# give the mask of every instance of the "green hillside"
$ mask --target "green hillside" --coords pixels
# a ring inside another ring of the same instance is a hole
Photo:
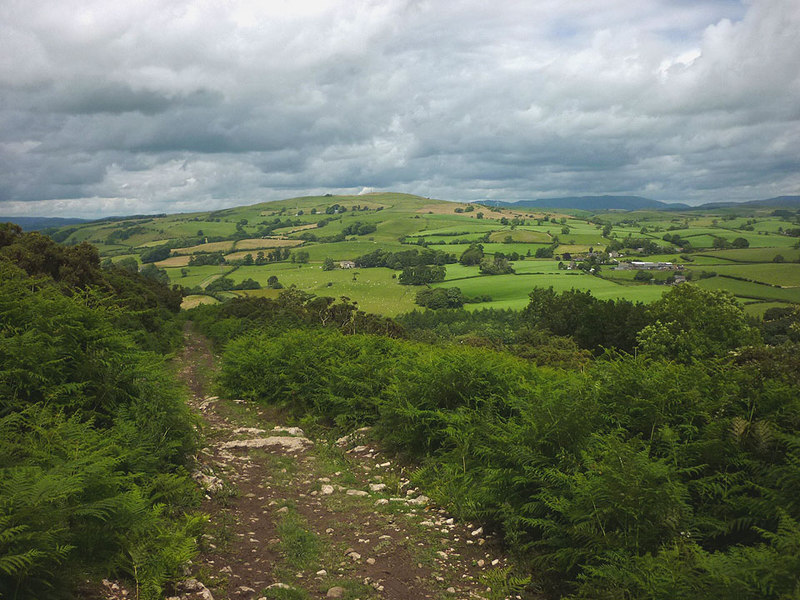
[[[166,274],[170,282],[186,288],[190,304],[246,295],[265,295],[265,287],[294,286],[316,295],[347,296],[364,309],[391,316],[412,310],[418,286],[400,284],[402,268],[388,269],[340,264],[380,250],[395,253],[426,249],[452,254],[456,261],[473,244],[480,244],[485,258],[510,257],[514,272],[502,275],[482,275],[477,264],[466,269],[451,260],[441,287],[459,286],[467,296],[484,299],[468,308],[524,308],[532,288],[583,289],[604,297],[650,302],[660,298],[673,274],[702,279],[704,287],[730,290],[746,304],[796,301],[800,293],[800,260],[798,215],[763,207],[727,208],[721,212],[601,211],[543,212],[539,209],[515,207],[499,208],[437,200],[399,193],[376,193],[363,195],[302,197],[206,212],[126,218],[66,226],[49,232],[55,239],[69,246],[86,240],[99,248],[102,258],[130,265],[152,263]],[[646,278],[633,271],[616,271],[617,264],[633,260],[674,262],[681,268]],[[322,270],[327,258],[334,262],[334,270]],[[614,249],[613,257],[601,253]]]

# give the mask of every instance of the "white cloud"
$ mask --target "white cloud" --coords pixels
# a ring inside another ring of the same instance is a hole
[[[0,212],[91,213],[152,212],[213,208],[320,191],[393,189],[453,199],[526,198],[564,194],[636,193],[674,201],[745,199],[799,191],[800,94],[800,6],[793,0],[724,1],[605,0],[587,5],[581,2],[426,2],[421,0],[289,1],[154,0],[132,3],[7,0],[0,11]]]

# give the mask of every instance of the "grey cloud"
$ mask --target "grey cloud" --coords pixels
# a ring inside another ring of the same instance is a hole
[[[0,7],[0,56],[20,56],[16,62],[0,59],[0,211],[115,213],[140,205],[134,212],[213,208],[320,191],[356,191],[366,186],[455,199],[520,198],[564,194],[635,193],[665,200],[694,201],[738,199],[797,192],[800,129],[799,6],[791,0],[648,1],[604,0],[591,6],[556,1],[431,3],[395,0],[385,2],[320,0],[290,9],[272,3],[243,0],[223,4],[155,1],[110,6],[105,3],[34,0],[32,4],[10,1]]]

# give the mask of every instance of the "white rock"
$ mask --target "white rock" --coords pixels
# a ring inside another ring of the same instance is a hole
[[[290,451],[301,451],[314,444],[309,439],[302,437],[272,436],[272,437],[249,439],[251,440],[236,440],[223,443],[220,447],[223,449],[239,449],[268,448],[277,447]]]
[[[291,427],[275,426],[272,431],[279,433],[286,433],[293,436],[305,437],[305,433],[301,428],[297,427]]]
[[[425,505],[429,503],[430,502],[430,498],[426,496],[422,495],[419,496],[413,499],[406,501],[410,504],[417,505]]]
[[[483,527],[479,527],[479,528],[472,531],[471,534],[473,537],[477,537],[482,535],[483,533]]]
[[[348,489],[346,493],[347,495],[352,496],[364,497],[369,496],[369,493],[363,490],[349,489]]]
[[[373,484],[369,484],[369,487],[372,492],[377,492],[385,490],[387,486],[383,483],[377,483]]]
[[[334,493],[335,489],[332,485],[323,485],[320,490],[322,494],[326,495],[330,495]]]
[[[261,435],[266,432],[262,429],[249,427],[242,427],[234,429],[233,434]]]

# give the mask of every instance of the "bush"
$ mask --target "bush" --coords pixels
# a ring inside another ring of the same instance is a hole
[[[23,599],[68,595],[80,574],[121,572],[136,577],[144,598],[159,598],[162,586],[195,551],[194,537],[202,520],[197,517],[174,517],[196,501],[194,484],[183,474],[183,461],[194,445],[194,433],[182,394],[160,356],[139,349],[131,336],[114,323],[120,307],[94,290],[65,296],[63,288],[44,278],[30,278],[12,266],[0,262],[0,525],[0,593]]]

